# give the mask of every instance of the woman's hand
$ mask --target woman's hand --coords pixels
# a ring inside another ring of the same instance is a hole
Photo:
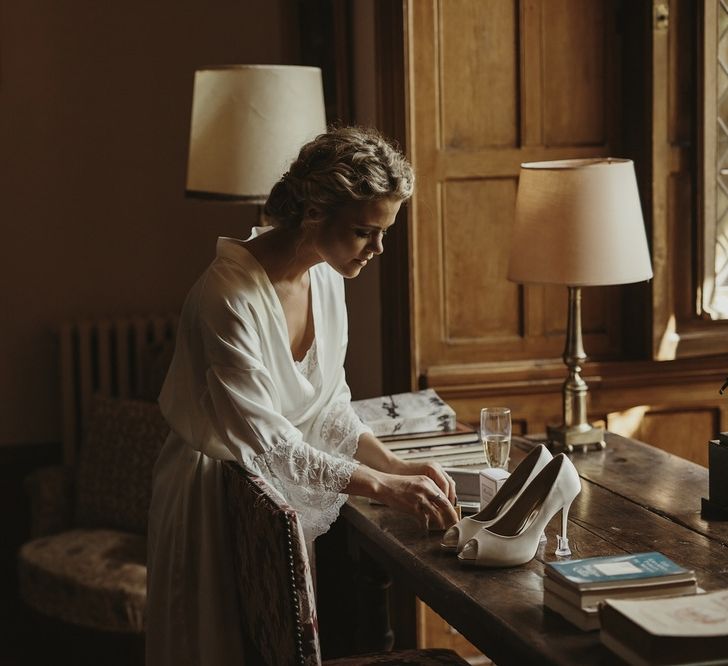
[[[458,516],[454,508],[455,498],[454,483],[437,464],[428,463],[407,466],[407,472],[396,474],[386,474],[380,499],[389,506],[415,515],[426,529],[445,529],[457,522]]]
[[[433,462],[428,462],[406,461],[398,459],[397,463],[392,470],[396,474],[409,476],[414,475],[423,475],[428,477],[434,481],[438,488],[442,491],[453,506],[457,504],[456,490],[456,486],[455,482],[445,471],[439,463]]]
[[[405,473],[390,473],[378,471],[361,464],[352,475],[350,483],[346,490],[350,494],[367,496],[395,509],[414,515],[426,529],[445,529],[458,521],[458,516],[453,506],[454,496],[454,483],[442,470],[439,465],[428,463],[426,464],[407,464],[396,471]]]
[[[353,475],[345,492],[372,498],[394,508],[417,516],[420,522],[431,529],[444,529],[457,522],[458,516],[453,507],[456,502],[455,484],[438,463],[426,463],[401,460],[375,437],[367,432],[360,436],[356,457],[362,464]]]

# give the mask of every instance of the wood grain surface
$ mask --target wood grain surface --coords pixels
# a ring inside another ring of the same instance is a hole
[[[578,665],[618,663],[599,642],[598,632],[582,632],[542,606],[543,563],[557,559],[553,553],[561,519],[555,517],[546,529],[547,543],[540,546],[535,559],[526,565],[505,569],[468,568],[439,548],[441,533],[424,533],[412,518],[358,498],[351,498],[343,510],[352,541],[388,570],[396,582],[404,584],[499,666],[525,663]],[[658,550],[680,564],[696,570],[699,585],[708,591],[728,587],[728,523],[710,522],[700,519],[700,498],[707,495],[708,470],[700,466],[640,442],[607,433],[607,450],[597,453],[575,453],[571,457],[582,479],[582,490],[569,512],[569,535],[573,558]],[[535,439],[516,438],[512,451],[511,468],[516,466]]]

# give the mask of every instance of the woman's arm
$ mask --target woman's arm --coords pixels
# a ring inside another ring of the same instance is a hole
[[[426,526],[446,528],[458,520],[458,516],[453,507],[456,502],[455,483],[437,463],[418,463],[401,460],[371,433],[362,433],[355,458],[362,463],[353,473],[344,493],[369,497],[397,509],[420,516]]]

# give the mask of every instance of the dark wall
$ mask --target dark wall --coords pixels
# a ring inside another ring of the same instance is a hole
[[[0,304],[3,314],[0,330],[0,443],[57,442],[60,428],[55,327],[61,319],[83,316],[178,310],[188,287],[212,256],[217,235],[244,235],[257,218],[255,209],[188,200],[183,197],[193,71],[198,66],[219,63],[293,63],[297,56],[296,17],[288,0],[208,3],[197,0],[103,3],[86,0],[60,4],[49,0],[6,0],[0,24],[0,217],[3,239],[0,245]]]

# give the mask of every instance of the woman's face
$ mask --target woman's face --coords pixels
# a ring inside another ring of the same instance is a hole
[[[401,204],[399,200],[385,199],[376,201],[356,203],[344,206],[318,226],[314,242],[321,259],[325,261],[345,278],[355,278],[372,257],[383,252],[383,238],[394,222]]]

